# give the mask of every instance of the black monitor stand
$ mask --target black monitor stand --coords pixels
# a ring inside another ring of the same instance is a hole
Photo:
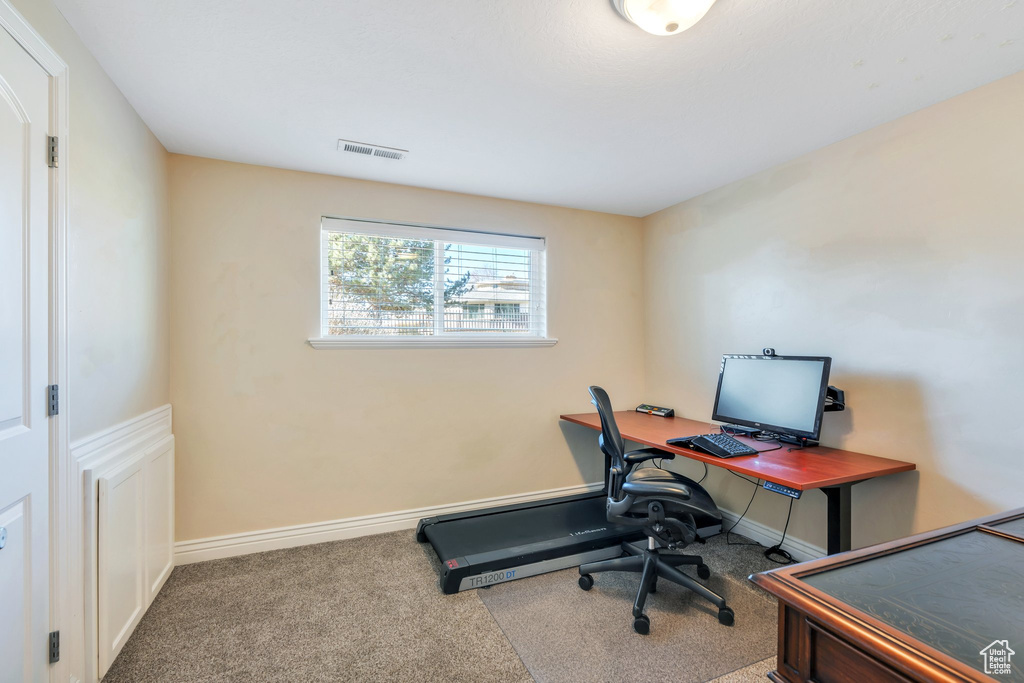
[[[802,437],[787,435],[774,435],[774,439],[782,443],[795,445],[802,448],[818,446],[819,442]]]

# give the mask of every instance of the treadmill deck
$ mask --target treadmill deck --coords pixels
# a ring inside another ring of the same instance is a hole
[[[498,512],[457,519],[426,527],[425,532],[440,558],[463,557],[482,554],[505,549],[564,539],[568,542],[590,534],[599,534],[611,530],[625,533],[636,532],[636,528],[616,526],[608,522],[605,513],[606,498],[602,495],[589,498],[538,505],[522,509]]]
[[[616,525],[607,521],[605,510],[606,499],[603,494],[595,493],[430,518],[421,520],[417,534],[419,541],[429,540],[441,562],[441,589],[448,594],[575,566],[585,562],[619,556],[622,542],[641,539],[644,535],[639,528]]]

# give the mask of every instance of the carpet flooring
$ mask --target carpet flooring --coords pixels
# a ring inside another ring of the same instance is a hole
[[[768,680],[768,674],[776,668],[776,657],[772,657],[755,663],[715,679],[709,683],[759,683]]]
[[[439,591],[435,569],[410,531],[387,534],[177,567],[103,680],[107,683],[207,683],[265,681],[297,683],[317,681],[531,681],[530,675],[484,605],[472,592],[446,596]]]
[[[587,593],[577,587],[574,569],[453,595],[443,595],[437,585],[437,561],[428,545],[417,544],[411,531],[406,531],[177,567],[105,677],[103,683],[279,681],[545,681],[706,681],[722,676],[721,683],[765,680],[775,645],[776,602],[746,582],[746,575],[769,567],[757,547],[727,546],[721,536],[698,548],[714,573],[708,585],[724,594],[736,612],[736,625],[730,629],[717,623],[716,610],[678,587],[662,582],[647,604],[653,630],[646,638],[632,632],[630,611],[638,575],[610,574],[597,576],[595,587]]]
[[[636,574],[613,572],[594,575],[595,585],[589,592],[577,586],[578,569],[550,573],[522,581],[499,584],[480,592],[480,597],[518,653],[534,679],[541,683],[564,681],[651,681],[704,682],[771,656],[777,648],[777,604],[772,597],[752,586],[746,578],[751,572],[771,568],[760,547],[726,545],[722,536],[691,551],[702,556],[713,572],[705,585],[724,597],[737,615],[732,628],[718,624],[716,607],[682,587],[659,580],[657,593],[648,597],[645,612],[651,620],[651,633],[643,638],[633,631],[632,607],[640,577]],[[683,570],[695,577],[694,570]]]

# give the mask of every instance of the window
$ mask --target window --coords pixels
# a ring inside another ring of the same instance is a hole
[[[556,340],[546,339],[544,239],[441,228],[328,217],[322,218],[321,337],[310,341],[316,348],[350,346],[520,346],[553,344]]]
[[[462,306],[462,312],[466,319],[483,319],[486,313],[486,304],[476,304],[464,303]]]
[[[495,316],[499,318],[508,319],[517,319],[520,315],[520,303],[495,303]]]

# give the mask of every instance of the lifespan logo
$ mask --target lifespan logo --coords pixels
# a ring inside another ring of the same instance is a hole
[[[1008,641],[1004,639],[994,641],[980,651],[980,655],[984,658],[984,673],[991,675],[1007,675],[1011,674],[1012,667],[1011,658],[1015,653],[1009,646]]]

